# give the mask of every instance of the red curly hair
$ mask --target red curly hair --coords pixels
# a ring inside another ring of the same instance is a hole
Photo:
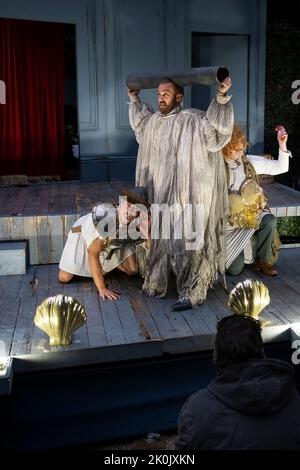
[[[230,142],[222,149],[222,151],[224,158],[230,158],[232,151],[236,151],[241,149],[242,147],[244,151],[245,151],[249,144],[247,140],[246,136],[242,131],[238,125],[234,124],[232,135]]]

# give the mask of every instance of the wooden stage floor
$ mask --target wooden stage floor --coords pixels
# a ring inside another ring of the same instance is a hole
[[[141,291],[141,279],[129,278],[121,273],[112,273],[108,278],[109,284],[120,290],[123,296],[116,302],[100,301],[92,281],[85,279],[80,279],[68,285],[62,285],[57,282],[58,263],[68,231],[79,215],[90,211],[93,205],[101,201],[117,202],[122,189],[132,187],[133,183],[116,181],[93,183],[72,182],[40,184],[23,187],[0,187],[0,240],[28,240],[31,265],[24,276],[0,277],[0,351],[18,358],[17,362],[31,370],[101,363],[160,356],[167,354],[176,354],[212,350],[217,320],[230,313],[226,305],[228,294],[220,283],[210,290],[206,302],[192,311],[174,313],[170,307],[176,300],[174,294],[165,299],[146,298]],[[254,273],[250,267],[238,278],[227,277],[228,291],[240,280],[247,278],[262,279],[270,289],[271,303],[265,310],[264,317],[270,324],[264,328],[264,341],[289,338],[289,324],[300,322],[300,248],[281,249],[278,265],[279,276],[271,278]],[[72,346],[66,348],[50,348],[46,335],[34,326],[33,320],[36,308],[46,296],[64,293],[75,297],[84,304],[87,312],[87,324],[74,334]],[[265,186],[272,212],[278,216],[300,215],[300,192],[274,182]],[[34,275],[38,278],[38,287],[33,293],[30,283]]]
[[[79,216],[90,211],[94,205],[100,202],[118,202],[119,194],[126,188],[131,188],[134,183],[117,181],[92,183],[86,183],[73,181],[69,182],[36,184],[25,187],[0,187],[0,241],[28,240],[29,264],[33,265],[54,264],[59,262],[65,241],[69,231]],[[272,213],[278,216],[300,216],[300,192],[277,183],[265,185],[265,190],[268,196]]]
[[[118,196],[123,189],[133,187],[133,183],[118,181],[87,183],[76,181],[69,182],[49,183],[33,184],[25,187],[17,186],[0,186],[0,217],[11,217],[48,216],[70,214],[81,214],[90,211],[93,206],[99,202],[118,202]],[[300,192],[278,183],[273,183],[264,185],[264,189],[268,197],[272,211],[277,216],[292,216],[300,215]]]
[[[220,283],[208,293],[207,301],[196,309],[184,312],[173,312],[170,307],[175,300],[175,296],[164,299],[146,298],[141,291],[141,281],[138,277],[130,278],[119,272],[110,273],[108,283],[122,293],[121,298],[115,302],[99,300],[93,281],[81,278],[67,285],[61,285],[57,280],[58,265],[30,266],[26,275],[0,277],[0,347],[6,349],[5,353],[20,359],[25,370],[37,370],[111,362],[122,360],[157,357],[166,354],[177,354],[212,349],[218,320],[230,313],[226,305],[228,295]],[[272,278],[255,273],[249,266],[239,277],[227,277],[227,286],[230,291],[238,281],[248,278],[261,279],[269,287],[271,303],[264,311],[263,318],[268,321],[263,331],[265,341],[285,340],[289,338],[289,331],[291,324],[300,322],[300,248],[281,249],[279,260],[277,264],[279,276]],[[72,344],[66,348],[51,348],[46,334],[34,326],[33,320],[36,308],[45,297],[61,293],[73,296],[84,304],[87,314],[87,323],[74,334]],[[32,291],[30,282],[35,274],[38,279],[37,290]]]

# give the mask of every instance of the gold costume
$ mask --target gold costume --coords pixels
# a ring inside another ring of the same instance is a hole
[[[241,228],[258,229],[260,222],[260,215],[267,205],[267,200],[260,185],[259,187],[257,176],[255,170],[249,161],[243,156],[243,162],[245,170],[246,178],[241,185],[238,191],[233,191],[229,192],[229,224],[237,228]]]

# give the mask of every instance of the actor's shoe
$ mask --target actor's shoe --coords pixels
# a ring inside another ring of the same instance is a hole
[[[271,276],[276,276],[278,273],[275,268],[271,264],[261,260],[256,260],[255,264],[254,265],[254,269],[263,273],[264,274]]]
[[[191,301],[186,297],[182,297],[184,298],[179,299],[176,303],[171,306],[173,307],[171,307],[173,311],[181,311],[188,310],[193,308],[192,305]]]

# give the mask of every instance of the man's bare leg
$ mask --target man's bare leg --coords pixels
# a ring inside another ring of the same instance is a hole
[[[74,275],[74,274],[66,272],[62,270],[59,270],[58,276],[58,280],[62,283],[67,283],[71,281],[73,279]]]
[[[135,255],[133,253],[116,268],[124,272],[128,275],[133,275],[137,274],[138,270],[138,268]]]

